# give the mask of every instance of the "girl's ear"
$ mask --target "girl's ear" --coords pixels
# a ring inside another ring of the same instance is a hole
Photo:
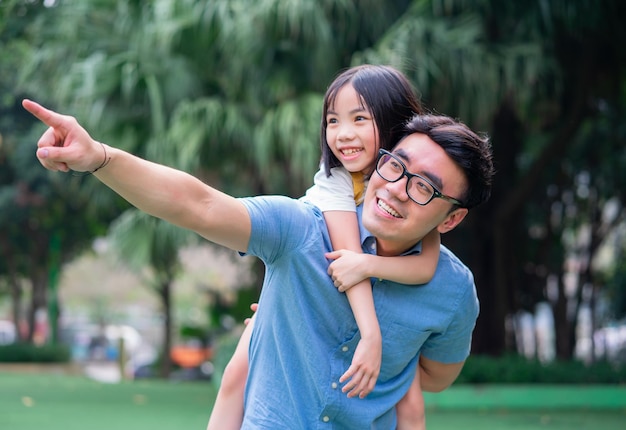
[[[454,229],[464,219],[468,212],[468,209],[464,208],[458,208],[453,211],[447,216],[445,220],[438,225],[437,230],[442,234],[450,231]]]

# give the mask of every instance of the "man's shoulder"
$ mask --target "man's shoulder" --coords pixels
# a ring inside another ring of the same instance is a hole
[[[258,256],[268,263],[274,261],[289,253],[294,259],[299,254],[304,253],[318,242],[325,239],[324,233],[326,229],[323,215],[315,206],[284,196],[273,195],[269,196],[249,197],[239,199],[248,211],[251,225],[250,238],[246,254]]]
[[[457,264],[466,267],[465,265],[460,259],[457,255],[444,245],[442,245],[444,244],[440,245],[440,256],[442,257],[451,264]]]
[[[312,210],[316,210],[315,206],[308,203],[308,202],[282,195],[262,195],[264,196],[244,197],[238,199],[248,208],[256,208],[266,210],[285,210],[302,211],[307,212]]]
[[[289,224],[302,225],[309,223],[318,223],[324,220],[322,212],[316,206],[304,201],[280,195],[264,195],[266,196],[246,197],[239,199],[248,210],[252,223],[273,224],[278,228],[289,228]]]
[[[473,276],[471,271],[465,263],[449,249],[441,244],[440,251],[439,263],[437,272],[446,277],[452,277],[458,281],[468,281],[473,283]]]

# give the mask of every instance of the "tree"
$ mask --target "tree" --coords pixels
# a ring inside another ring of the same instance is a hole
[[[146,283],[152,287],[160,300],[163,314],[163,338],[160,373],[163,378],[169,376],[172,364],[169,352],[172,346],[172,284],[181,270],[181,265],[178,259],[179,250],[190,243],[191,235],[172,225],[134,209],[129,209],[116,220],[111,228],[111,238],[122,259],[138,273],[142,273],[147,267],[150,274],[144,275],[147,279]]]
[[[615,150],[624,142],[624,52],[619,48],[626,37],[619,20],[625,6],[617,0],[537,1],[454,0],[374,1],[189,0],[142,2],[128,0],[76,4],[61,0],[31,23],[26,33],[29,44],[37,48],[30,66],[24,68],[24,90],[45,96],[44,101],[76,115],[97,137],[145,157],[192,172],[232,194],[285,193],[296,197],[304,192],[317,165],[321,96],[337,70],[360,62],[390,63],[406,71],[430,108],[455,116],[492,136],[498,172],[490,202],[473,211],[459,229],[443,239],[474,271],[482,305],[474,342],[474,352],[501,354],[515,343],[507,343],[506,319],[521,309],[531,310],[538,301],[550,300],[554,309],[560,357],[572,357],[575,317],[565,309],[575,309],[585,303],[585,289],[601,294],[600,273],[588,264],[578,266],[575,295],[567,296],[564,280],[571,276],[570,257],[574,251],[591,262],[613,225],[623,219],[623,195],[619,170],[624,162]],[[92,189],[90,204],[115,202],[101,187]],[[589,230],[586,248],[576,250],[571,239]],[[609,202],[620,210],[610,223],[603,217]]]
[[[81,178],[73,177],[49,181],[33,155],[32,145],[41,131],[34,126],[38,122],[23,110],[19,102],[25,94],[17,89],[19,73],[28,58],[33,52],[26,35],[26,24],[40,16],[42,6],[33,2],[17,1],[7,1],[0,8],[0,48],[3,54],[0,60],[0,92],[4,95],[0,100],[0,191],[0,253],[2,257],[0,265],[0,283],[7,288],[12,300],[12,313],[16,327],[21,327],[27,321],[27,332],[17,331],[22,340],[33,341],[35,326],[35,313],[47,310],[51,315],[50,325],[52,340],[56,339],[56,323],[58,311],[54,277],[63,262],[71,258],[88,244],[85,236],[101,230],[105,212],[96,213],[85,210],[85,195],[80,191]],[[30,304],[25,306],[23,301],[30,297]],[[23,308],[27,308],[26,315],[22,315]]]
[[[365,21],[352,2],[325,2],[315,5],[308,1],[292,2],[286,7],[279,1],[181,1],[171,1],[76,4],[60,1],[30,26],[31,43],[38,48],[23,74],[24,89],[35,94],[45,94],[50,104],[64,106],[64,111],[73,112],[88,129],[97,131],[97,138],[111,142],[134,153],[205,176],[204,171],[219,169],[222,188],[234,194],[275,192],[300,196],[316,169],[319,152],[317,142],[321,95],[311,90],[321,91],[351,51],[370,42],[370,36],[361,36],[357,29],[365,23],[373,27],[363,34],[374,36],[384,30],[384,20],[391,22],[407,2],[384,6],[371,0],[359,2],[380,14]],[[111,205],[111,196],[87,187],[93,206]],[[354,26],[354,31],[345,31],[344,25]],[[173,259],[164,266],[175,267]],[[318,60],[312,68],[311,57]]]
[[[596,172],[598,157],[589,157],[587,150],[611,152],[624,138],[616,131],[622,128],[617,118],[624,108],[624,54],[619,48],[625,36],[619,21],[621,3],[610,1],[499,2],[486,0],[478,2],[415,1],[412,8],[375,48],[356,58],[400,64],[411,75],[430,105],[449,114],[458,115],[475,128],[482,128],[491,134],[499,172],[490,203],[475,211],[462,227],[446,238],[474,269],[483,309],[475,335],[474,352],[501,354],[506,348],[505,318],[520,309],[531,309],[538,301],[550,299],[547,288],[550,278],[557,281],[556,295],[552,302],[555,314],[559,358],[572,358],[576,312],[565,312],[566,308],[579,308],[582,295],[582,284],[573,300],[568,299],[563,282],[571,244],[567,244],[568,233],[590,223],[595,233],[586,252],[591,259],[607,228],[593,221],[598,215],[584,210],[582,205],[593,206],[587,198],[569,204],[577,215],[554,223],[554,203],[566,208],[564,200],[575,194],[580,171]],[[615,193],[615,169],[605,169],[606,174],[592,194],[600,212],[611,195],[623,203],[623,193]],[[602,106],[612,119],[603,127],[613,131],[598,141],[596,133]],[[568,157],[572,147],[585,147],[579,157]],[[415,64],[406,65],[406,58],[418,58]],[[592,144],[584,140],[591,135],[596,136]],[[613,159],[610,163],[617,167],[622,161]]]

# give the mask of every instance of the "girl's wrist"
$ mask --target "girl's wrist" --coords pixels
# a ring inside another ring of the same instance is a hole
[[[360,334],[362,339],[366,339],[370,341],[378,341],[382,339],[382,336],[379,325],[377,320],[375,320],[368,323],[363,326],[365,327],[359,327]]]

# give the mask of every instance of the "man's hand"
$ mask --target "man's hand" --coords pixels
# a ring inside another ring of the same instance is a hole
[[[339,291],[344,292],[364,279],[368,278],[367,273],[364,271],[367,266],[366,260],[368,255],[344,249],[331,252],[325,254],[326,258],[334,260],[329,266],[328,273],[331,277]]]
[[[36,155],[42,165],[49,170],[66,172],[72,170],[80,172],[87,171],[92,171],[103,165],[106,155],[103,145],[93,140],[87,132],[73,117],[59,114],[47,109],[35,102],[25,99],[22,103],[24,108],[49,127],[47,131],[42,135],[37,144],[38,148]]]
[[[253,303],[250,305],[250,309],[255,313],[249,318],[245,318],[244,320],[244,324],[247,325],[250,323],[256,314],[256,312],[258,308],[258,303]]]
[[[350,368],[340,377],[340,383],[347,382],[342,389],[343,393],[347,393],[348,397],[356,397],[363,398],[373,390],[380,371],[382,356],[382,337],[378,337],[362,338],[358,344]]]

